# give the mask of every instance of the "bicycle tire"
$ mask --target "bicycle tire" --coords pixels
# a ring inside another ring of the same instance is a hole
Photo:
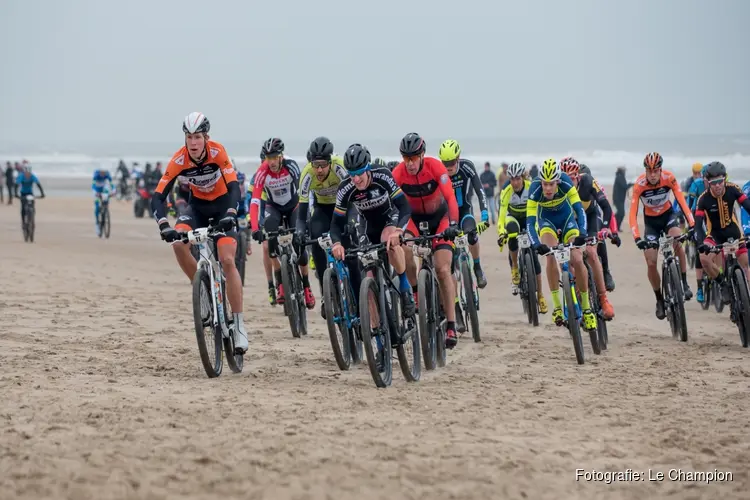
[[[351,360],[351,364],[360,364],[364,359],[363,346],[360,329],[358,308],[348,276],[344,276],[344,280],[341,283],[341,287],[346,295],[347,303],[349,310],[349,317],[353,327],[349,329],[349,341]]]
[[[390,294],[391,307],[386,307],[386,315],[389,322],[389,330],[399,332],[398,335],[402,341],[397,347],[396,350],[400,368],[407,382],[416,382],[420,380],[421,376],[421,356],[420,337],[415,324],[408,339],[404,339],[405,331],[405,323],[402,313],[401,295],[388,286],[386,293]],[[411,343],[411,356],[407,351],[405,346]]]
[[[350,334],[342,309],[339,293],[338,281],[334,269],[329,267],[325,271],[323,277],[323,298],[326,317],[326,322],[332,349],[335,360],[340,370],[345,371],[350,369],[351,365]]]
[[[222,336],[224,351],[227,363],[233,373],[241,373],[244,366],[244,354],[235,354],[234,331],[230,326],[233,322],[231,307],[227,298],[226,289],[226,283],[225,279],[221,279],[221,290],[225,324],[229,331],[229,335],[226,337]]]
[[[465,314],[468,318],[471,330],[472,337],[475,342],[481,342],[481,337],[478,314],[477,305],[474,299],[474,291],[472,286],[473,280],[471,272],[467,260],[463,260],[461,263],[461,281],[464,289],[465,305],[464,310]]]
[[[108,239],[110,238],[111,230],[111,226],[110,215],[108,207],[105,206],[103,214],[103,226],[102,230],[105,238]]]
[[[369,291],[373,292],[378,303],[378,313],[382,314],[379,305],[379,288],[374,278],[370,277],[365,277],[362,281],[360,289],[360,307],[361,328],[364,351],[367,359],[368,367],[374,382],[377,387],[382,388],[388,387],[392,382],[392,350],[390,340],[390,335],[387,329],[387,321],[382,321],[381,315],[381,325],[380,329],[385,329],[382,339],[383,347],[383,361],[384,367],[383,374],[378,370],[376,353],[373,348],[373,333],[371,325],[371,320],[369,308]]]
[[[206,374],[209,378],[214,378],[221,375],[223,365],[222,350],[222,336],[220,332],[217,332],[214,326],[217,323],[213,317],[213,309],[210,279],[209,275],[205,268],[198,268],[193,279],[193,313],[196,338],[199,350],[200,358]],[[210,354],[208,346],[206,344],[205,327],[210,325],[213,335],[214,347],[213,351],[214,360],[210,360]],[[208,297],[209,303],[205,305],[209,311],[209,316],[208,320],[209,324],[205,324],[202,315],[202,289],[205,289],[205,296]]]
[[[676,262],[672,261],[669,265],[670,271],[670,279],[672,283],[672,288],[676,293],[674,297],[675,302],[674,307],[675,313],[676,333],[680,341],[687,342],[688,338],[687,323],[684,307],[684,299],[682,285],[680,281],[680,274]]]
[[[294,295],[294,285],[293,278],[290,271],[289,256],[285,254],[280,257],[280,266],[283,290],[285,295],[284,308],[285,315],[288,317],[292,334],[294,338],[298,338],[302,335],[299,329],[299,321],[297,307],[299,301],[291,299]]]
[[[29,224],[29,242],[32,243],[34,242],[35,232],[35,215],[33,207],[29,209],[29,214],[28,212],[29,221],[28,226]]]
[[[701,281],[700,288],[703,292],[704,300],[700,303],[702,310],[708,310],[711,304],[711,300],[712,296],[711,291],[712,288],[710,283],[704,275]]]
[[[533,258],[529,252],[525,251],[523,254],[523,272],[526,283],[526,290],[527,296],[525,300],[528,308],[527,315],[529,323],[536,327],[539,326],[539,314],[537,298],[536,277],[533,264]]]
[[[240,276],[243,287],[245,283],[246,261],[246,252],[248,243],[247,239],[247,235],[244,230],[240,230],[237,239],[238,244],[237,247],[237,252],[235,258],[235,263]]]
[[[696,252],[697,252],[695,245],[692,241],[688,241],[685,248],[686,254],[686,258],[690,269],[694,269],[695,267]]]
[[[733,277],[736,293],[735,299],[739,307],[737,308],[736,313],[737,320],[741,343],[742,347],[747,348],[750,341],[750,293],[748,290],[748,285],[742,268],[735,268],[733,272]]]
[[[434,281],[432,274],[428,269],[421,269],[418,274],[418,327],[421,340],[421,345],[423,361],[426,370],[434,370],[437,365],[437,333],[438,327],[437,323],[436,310],[434,307],[434,302],[431,298],[435,292]]]
[[[297,299],[298,325],[301,336],[306,336],[308,332],[307,329],[307,307],[305,301],[304,289],[302,285],[302,278],[298,266],[294,265],[295,287],[295,296]]]
[[[712,280],[712,289],[713,305],[716,313],[721,314],[723,311],[725,305],[723,301],[721,290],[721,286],[717,281]]]
[[[573,301],[573,296],[568,272],[561,272],[561,278],[565,304],[562,306],[567,308],[567,318],[569,332],[573,341],[575,354],[578,365],[584,364],[585,360],[584,356],[583,343],[574,302]]]
[[[595,280],[593,275],[593,271],[589,263],[585,262],[588,275],[589,305],[590,309],[594,312],[597,318],[597,328],[592,330],[587,330],[589,334],[593,352],[596,356],[601,354],[601,347],[599,344],[599,324],[604,322],[604,320],[597,294]]]
[[[24,240],[24,242],[28,242],[29,238],[28,229],[28,214],[22,217],[22,232]]]
[[[442,367],[446,366],[447,360],[446,337],[446,318],[441,299],[440,299],[438,286],[436,281],[432,281],[435,284],[434,289],[438,289],[438,292],[434,294],[435,301],[435,305],[433,309],[439,311],[438,316],[438,320],[436,334],[436,362],[438,367]]]

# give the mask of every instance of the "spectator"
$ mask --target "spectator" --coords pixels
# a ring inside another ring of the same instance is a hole
[[[490,215],[492,224],[496,224],[498,213],[498,209],[494,194],[495,188],[497,185],[497,180],[494,173],[493,173],[489,162],[485,162],[484,167],[484,171],[480,176],[480,180],[485,193],[485,197],[487,198],[488,208]]]
[[[615,211],[615,215],[618,228],[618,231],[622,232],[622,222],[625,216],[625,203],[628,190],[632,188],[633,183],[628,183],[625,176],[626,171],[625,167],[617,167],[615,179],[612,192],[612,198]]]
[[[10,205],[12,204],[14,191],[15,177],[14,170],[9,160],[6,165],[5,174],[5,184],[8,191],[8,200],[7,204]]]

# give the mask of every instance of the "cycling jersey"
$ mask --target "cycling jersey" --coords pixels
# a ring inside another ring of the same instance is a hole
[[[696,221],[697,243],[702,243],[708,236],[721,245],[729,236],[739,238],[739,226],[734,211],[734,203],[739,203],[745,211],[750,210],[750,199],[735,183],[725,183],[725,190],[722,196],[718,199],[707,189],[698,199],[696,206]],[[702,223],[705,217],[706,229],[704,230]]]
[[[184,176],[190,185],[191,197],[191,203],[197,202],[206,205],[226,195],[226,198],[222,198],[221,205],[236,209],[240,196],[240,191],[235,172],[229,157],[224,147],[218,142],[207,140],[204,159],[198,163],[190,157],[186,146],[182,147],[172,158],[157,185],[151,201],[151,207],[159,225],[167,221],[165,206],[167,198],[179,176]]]
[[[587,216],[589,227],[589,236],[592,236],[592,224],[596,223],[598,216],[597,206],[601,208],[602,216],[602,226],[608,228],[613,215],[611,206],[599,184],[593,177],[587,174],[581,174],[579,178],[577,189],[578,193]]]
[[[510,216],[517,220],[520,225],[525,225],[525,221],[527,212],[527,207],[531,182],[530,180],[524,178],[522,190],[519,192],[514,191],[512,186],[509,182],[505,185],[500,193],[500,207],[498,221],[498,228],[499,234],[506,225],[506,217]]]
[[[543,192],[542,181],[538,178],[532,181],[529,190],[526,218],[527,231],[535,247],[541,244],[536,226],[538,221],[541,234],[549,232],[557,237],[558,232],[562,232],[562,241],[567,242],[570,238],[579,235],[579,227],[585,229],[587,225],[586,215],[577,190],[568,174],[562,173],[555,192],[551,198],[546,198]],[[577,219],[573,217],[574,211]]]
[[[251,202],[250,215],[252,230],[257,231],[259,227],[258,217],[261,195],[264,191],[267,195],[267,205],[273,205],[281,212],[289,212],[297,206],[299,199],[298,192],[300,172],[296,161],[288,158],[284,158],[278,172],[272,172],[266,160],[261,164],[256,173]]]
[[[659,181],[655,184],[650,184],[646,177],[646,173],[641,174],[634,183],[629,217],[629,221],[634,238],[640,237],[637,219],[639,204],[643,200],[645,221],[648,222],[648,218],[655,218],[663,215],[668,212],[673,213],[673,203],[670,197],[671,192],[679,204],[690,226],[694,226],[694,219],[676,179],[670,171],[662,170]]]
[[[404,161],[398,164],[393,171],[393,177],[396,183],[403,191],[411,207],[412,214],[440,217],[447,212],[449,221],[457,224],[459,214],[456,196],[446,169],[442,162],[432,157],[424,157],[422,165],[416,175],[408,174]]]
[[[332,156],[331,161],[331,165],[328,176],[322,181],[318,180],[314,169],[311,162],[307,163],[302,172],[300,177],[299,198],[300,204],[308,204],[311,192],[314,196],[316,205],[335,205],[336,201],[336,196],[339,184],[344,178],[348,177],[348,173],[344,167],[343,158],[336,156]]]
[[[20,196],[33,195],[33,186],[36,185],[38,186],[42,195],[44,195],[42,187],[37,177],[33,173],[29,173],[28,176],[24,173],[20,173],[16,178],[15,185],[15,193],[18,197],[20,188]]]
[[[488,210],[486,197],[479,177],[474,166],[473,162],[465,159],[459,159],[457,172],[450,177],[459,210],[463,214],[472,214],[473,210],[471,196],[471,187],[478,197],[481,216],[483,220],[488,220]]]
[[[741,210],[741,222],[743,234],[746,236],[750,235],[750,213],[742,207]],[[750,181],[748,181],[742,188],[743,193],[750,198]]]
[[[705,186],[703,178],[696,178],[692,183],[689,188],[687,200],[690,207],[693,212],[695,211],[697,200],[700,195],[705,191]]]
[[[112,179],[111,175],[108,170],[103,173],[99,170],[94,172],[92,182],[92,189],[95,194],[99,194],[103,192],[105,187],[112,188]]]
[[[358,190],[349,176],[340,183],[337,193],[330,231],[332,241],[341,243],[344,228],[347,221],[347,209],[353,205],[359,213],[361,218],[375,227],[390,225],[404,229],[411,218],[411,208],[402,190],[396,183],[393,176],[388,168],[375,168],[370,171],[371,179],[370,184],[363,190]]]

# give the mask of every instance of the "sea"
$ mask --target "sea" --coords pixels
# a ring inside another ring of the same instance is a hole
[[[726,165],[730,179],[736,182],[744,182],[750,179],[750,133],[739,135],[695,135],[618,138],[555,138],[455,137],[462,145],[462,157],[471,159],[481,171],[485,162],[489,162],[495,171],[505,162],[523,161],[529,166],[542,163],[546,158],[560,159],[569,155],[589,166],[600,183],[607,185],[612,184],[617,167],[624,166],[631,181],[642,172],[642,162],[646,152],[657,151],[663,155],[665,169],[672,171],[679,180],[689,177],[692,164],[720,161]],[[146,163],[162,162],[165,167],[171,157],[181,146],[179,135],[176,141],[167,143],[135,143],[129,142],[89,143],[59,145],[20,143],[0,143],[0,163],[28,160],[38,177],[81,179],[90,178],[95,170],[104,167],[113,173],[121,158],[129,166],[137,162],[142,170]],[[259,153],[263,138],[256,141],[223,141],[217,137],[234,159],[239,170],[251,175],[260,164]],[[372,138],[368,140],[330,137],[340,154],[348,144],[359,142],[367,146],[374,157],[380,157],[387,161],[399,159],[398,146],[400,140],[398,136],[394,138]],[[305,155],[310,139],[285,139],[287,155],[302,165],[306,162]],[[436,155],[440,144],[445,138],[426,138],[428,155]]]

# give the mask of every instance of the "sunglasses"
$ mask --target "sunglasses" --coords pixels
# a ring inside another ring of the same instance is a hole
[[[718,177],[720,178],[709,179],[708,182],[711,185],[717,186],[723,184],[725,180],[725,178],[723,177]]]
[[[358,170],[351,170],[349,171],[349,175],[353,177],[355,176],[359,176],[364,174],[368,171],[369,171],[371,166],[368,162],[368,164],[362,168]]]
[[[412,163],[419,160],[420,159],[420,155],[414,155],[410,156],[402,155],[403,160],[408,163]]]
[[[442,162],[445,167],[448,168],[454,167],[457,164],[458,160],[456,159],[457,160],[447,161],[448,162],[444,161]]]
[[[312,162],[312,167],[316,169],[323,169],[329,166],[330,164],[331,163],[325,160],[317,160]]]

